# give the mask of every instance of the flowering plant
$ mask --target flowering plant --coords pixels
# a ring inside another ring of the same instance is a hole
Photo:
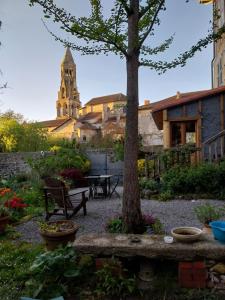
[[[6,201],[5,202],[4,204],[5,208],[8,208],[10,213],[11,213],[11,221],[17,222],[18,221],[24,216],[24,207],[25,209],[28,205],[24,203],[22,198],[20,198],[15,195],[12,198]]]
[[[27,207],[27,204],[23,203],[23,199],[16,196],[15,196],[11,199],[6,201],[5,203],[5,207],[11,208],[14,209],[18,209]]]
[[[3,197],[7,194],[12,192],[10,188],[0,188],[0,196]]]
[[[83,176],[83,174],[80,170],[73,168],[67,168],[69,169],[64,169],[60,174],[64,179],[65,180],[71,180],[74,187],[79,187],[88,185],[87,184],[86,180]]]

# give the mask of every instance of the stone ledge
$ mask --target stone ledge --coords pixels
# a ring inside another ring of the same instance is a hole
[[[175,242],[171,244],[166,244],[163,239],[164,236],[136,235],[141,241],[140,243],[131,242],[131,239],[134,235],[116,234],[89,234],[81,236],[75,240],[74,245],[75,248],[79,253],[92,254],[96,256],[108,256],[131,257],[137,256],[144,257],[151,259],[165,259],[179,261],[192,261],[200,259],[223,260],[225,259],[225,246],[217,241],[210,235],[204,235],[200,241],[191,244]]]

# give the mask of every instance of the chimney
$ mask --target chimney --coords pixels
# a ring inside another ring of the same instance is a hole
[[[149,105],[150,104],[150,100],[146,100],[148,99],[144,100],[144,105]]]
[[[177,91],[176,98],[176,99],[180,99],[181,95],[180,91]]]

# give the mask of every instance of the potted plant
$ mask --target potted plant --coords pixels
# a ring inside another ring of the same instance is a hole
[[[224,214],[224,209],[218,208],[220,207],[215,207],[209,204],[205,204],[195,208],[195,212],[198,219],[204,226],[203,230],[206,232],[211,234],[211,229],[209,223],[216,220],[220,219]]]
[[[5,229],[7,225],[9,222],[10,218],[9,214],[9,210],[5,207],[4,206],[0,206],[0,234],[4,233],[5,231]]]
[[[75,240],[76,234],[79,228],[79,225],[70,220],[62,220],[60,221],[53,221],[45,223],[40,223],[39,227],[40,229],[40,234],[45,242],[47,250],[53,250],[57,248],[57,247],[61,245],[65,246],[68,242],[72,242]]]

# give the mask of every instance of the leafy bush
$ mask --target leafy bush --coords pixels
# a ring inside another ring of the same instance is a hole
[[[139,159],[138,162],[138,175],[139,177],[144,176],[145,176],[145,168],[147,168],[147,170],[146,170],[148,174],[152,172],[154,164],[154,161],[152,160]]]
[[[82,172],[86,172],[88,171],[90,167],[90,163],[88,159],[83,155],[79,153],[75,150],[74,149],[70,149],[62,148],[54,155],[47,156],[39,159],[34,160],[30,160],[29,162],[32,168],[33,169],[37,171],[40,175],[41,176],[46,176],[56,174],[67,168],[75,168],[81,170]]]
[[[46,130],[40,127],[37,123],[33,123],[21,122],[17,120],[14,113],[14,115],[7,115],[0,116],[0,151],[3,152],[27,151],[36,151],[45,149],[47,146],[47,134]]]
[[[115,160],[118,161],[123,161],[124,159],[124,141],[122,140],[120,141],[118,141],[114,142],[113,148],[115,155]]]
[[[163,227],[159,219],[152,216],[153,215],[148,215],[146,214],[142,216],[142,220],[144,231],[151,234],[153,233],[156,234],[161,234],[163,230]],[[110,233],[125,233],[127,232],[126,227],[121,216],[116,216],[108,221],[106,225],[106,231]]]
[[[225,193],[225,188],[224,184],[225,180],[225,162],[221,162],[219,165],[215,164],[208,163],[204,163],[196,166],[182,167],[174,167],[165,173],[162,178],[163,182],[163,187],[164,191],[169,191],[173,194],[182,194],[191,193],[196,194],[207,193],[215,196],[216,197],[222,197]]]
[[[173,193],[169,190],[170,191],[165,191],[160,193],[158,196],[158,200],[165,202],[164,201],[172,200],[174,197]]]
[[[24,243],[19,244],[17,243],[11,243],[7,242],[1,242],[0,245],[0,299],[8,300],[12,300],[19,299],[22,295],[26,294],[25,290],[24,282],[29,279],[28,270],[32,263],[34,259],[42,250],[42,246],[36,244],[36,246]]]
[[[126,231],[126,229],[124,223],[122,219],[123,218],[119,216],[114,218],[113,218],[108,221],[106,225],[106,231],[110,233],[125,233]]]
[[[25,283],[30,292],[30,296],[35,297],[33,298],[39,297],[42,299],[48,299],[62,295],[68,292],[69,285],[74,284],[75,279],[82,275],[82,270],[78,263],[78,258],[73,247],[71,246],[67,246],[63,248],[58,248],[57,250],[43,253],[37,256],[35,260],[30,268],[30,278],[32,278]]]
[[[202,224],[207,224],[207,225],[211,222],[219,219],[224,215],[225,211],[225,209],[223,208],[215,207],[209,204],[206,204],[199,206],[194,209],[195,212],[197,217]]]
[[[160,189],[160,183],[155,180],[142,177],[139,181],[139,185],[141,190],[146,189],[153,191],[159,191]]]
[[[96,294],[101,297],[112,296],[122,297],[122,299],[126,296],[130,295],[136,292],[137,290],[137,286],[135,277],[127,277],[121,274],[116,274],[111,266],[106,264],[103,268],[96,272],[97,278],[97,283],[95,291]]]

